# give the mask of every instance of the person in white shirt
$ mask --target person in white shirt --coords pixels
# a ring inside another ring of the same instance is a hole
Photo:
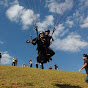
[[[30,67],[31,69],[32,66],[32,60],[29,61]]]
[[[15,56],[12,60],[12,66],[13,66],[17,65],[15,63],[15,59],[16,61]]]

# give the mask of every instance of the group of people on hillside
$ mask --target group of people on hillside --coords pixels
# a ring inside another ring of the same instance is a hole
[[[12,66],[17,66],[18,60],[18,59],[14,57],[12,60]]]
[[[53,40],[52,36],[48,35],[50,34],[50,30],[46,30],[45,32],[40,32],[38,36],[36,38],[32,39],[29,41],[26,42],[29,43],[31,42],[34,46],[35,45],[37,44],[37,52],[38,50],[37,62],[42,64],[42,69],[44,69],[43,64],[43,63],[50,62],[48,61],[52,60],[52,56],[56,53],[50,48],[51,42],[52,40],[53,42]],[[36,28],[36,30],[37,30],[37,29]]]
[[[29,60],[29,65],[25,64],[22,65],[22,67],[28,67],[32,68],[33,64],[32,60]],[[36,68],[38,68],[38,62],[36,62]],[[40,66],[41,66],[41,65],[40,64]]]
[[[31,59],[29,62],[30,68],[31,68],[33,63]],[[38,68],[38,62],[36,62],[36,68]]]
[[[86,77],[85,81],[88,83],[88,55],[87,54],[83,54],[84,65],[83,65],[81,69],[79,69],[79,72],[83,69],[85,68],[87,76]],[[17,62],[18,62],[17,58],[14,57],[13,59],[12,66],[17,66]],[[57,70],[59,69],[57,64],[54,65],[56,71]],[[32,67],[32,63],[33,63],[31,59],[29,62],[30,66],[31,67]],[[23,67],[29,67],[27,64],[23,64]],[[36,68],[38,68],[38,62],[36,62]],[[0,52],[0,54],[0,59],[2,56]],[[42,68],[41,63],[40,64],[40,68]],[[50,69],[52,69],[51,65],[49,68]]]
[[[30,67],[26,64],[22,64],[22,67]]]
[[[22,67],[28,67],[32,68],[33,64],[32,60],[29,60],[29,67],[27,64],[23,64]],[[59,69],[57,64],[54,65],[56,71],[57,70]],[[39,63],[38,62],[34,63],[36,64],[36,68],[39,68]],[[40,62],[40,67],[42,70],[42,66]],[[49,68],[50,69],[52,69],[51,65]]]
[[[88,83],[88,55],[87,54],[83,54],[84,65],[83,65],[81,69],[79,69],[79,72],[83,69],[85,68],[87,76],[86,77],[85,81]],[[17,62],[18,62],[17,58],[14,57],[12,62],[12,66],[17,66]],[[57,69],[58,71],[58,65],[56,64],[54,66],[56,71]],[[29,61],[30,67],[33,67],[32,66],[32,60]],[[28,65],[24,64],[23,63],[23,67],[29,67]],[[38,68],[38,62],[36,62],[36,68]],[[0,60],[2,57],[1,52],[0,54]],[[50,69],[52,69],[51,65],[49,68]],[[41,67],[41,62],[40,65]]]
[[[54,65],[55,69],[55,70],[59,70],[58,65],[56,64]],[[51,65],[49,68],[50,69],[52,69]]]

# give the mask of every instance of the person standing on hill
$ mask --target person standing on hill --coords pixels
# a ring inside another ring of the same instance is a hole
[[[2,58],[1,52],[0,54],[0,58]]]
[[[30,67],[31,69],[32,66],[32,60],[29,61]]]
[[[58,65],[56,64],[54,66],[56,71],[57,69],[58,71]]]
[[[0,63],[1,61],[2,56],[0,52]]]
[[[12,66],[15,66],[16,65],[15,60],[16,60],[15,57],[12,59]]]
[[[18,60],[16,57],[15,62],[15,63],[17,67]]]
[[[38,68],[38,62],[36,62],[36,68]]]
[[[83,69],[85,68],[87,76],[86,77],[85,81],[88,83],[88,55],[87,54],[83,54],[84,65],[83,66],[80,70],[79,68],[79,72]]]

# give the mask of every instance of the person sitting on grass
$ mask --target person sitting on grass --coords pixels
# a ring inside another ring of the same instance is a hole
[[[51,70],[52,68],[50,65],[49,69]]]
[[[87,54],[83,54],[84,65],[83,66],[80,70],[79,68],[79,72],[83,69],[85,68],[87,76],[86,77],[85,81],[88,83],[88,55]]]

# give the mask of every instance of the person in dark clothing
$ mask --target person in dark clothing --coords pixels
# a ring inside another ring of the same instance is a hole
[[[38,44],[37,45],[37,48],[38,52],[37,61],[39,64],[40,62],[43,70],[44,68],[43,63],[50,62],[48,61],[53,59],[51,57],[56,53],[51,49],[49,47],[51,42],[50,42],[52,38],[52,36],[49,36],[50,30],[44,32],[40,32],[39,36],[37,32],[37,37],[33,39],[32,38],[30,42],[28,40],[27,43],[32,43],[34,45]]]
[[[32,67],[32,60],[29,61],[30,67],[31,69]]]
[[[57,69],[58,71],[58,65],[56,64],[54,66],[56,71]]]
[[[51,57],[56,53],[49,47],[51,43],[51,38],[52,40],[53,42],[53,40],[52,36],[48,35],[50,34],[50,30],[46,30],[45,33],[46,44],[47,50],[47,54],[51,61],[53,59]]]
[[[0,54],[0,58],[2,58],[1,52]]]
[[[87,54],[83,54],[84,65],[83,66],[80,70],[79,68],[79,72],[83,69],[85,68],[87,76],[86,77],[85,81],[88,83],[88,55]]]
[[[49,69],[51,70],[52,68],[50,65]]]
[[[0,62],[1,64],[1,60],[2,56],[0,52],[0,54]]]
[[[36,62],[36,68],[38,68],[38,62]]]
[[[46,63],[47,61],[49,62],[49,60],[52,60],[52,58],[51,57],[56,53],[49,46],[50,46],[50,42],[52,38],[52,36],[49,36],[50,33],[50,30],[45,31],[45,33],[44,32],[40,32],[39,36],[37,36],[37,38],[35,38],[34,39],[30,41],[33,45],[36,45],[37,44],[38,56],[37,56],[37,60],[40,63],[40,62]],[[27,41],[27,43],[30,43]],[[41,60],[38,59],[41,58]],[[41,58],[42,57],[42,58]]]
[[[50,34],[50,30],[46,30],[45,32],[45,36],[47,43],[47,47],[49,47],[51,43],[50,41],[52,38],[53,37],[48,34]]]
[[[40,32],[39,37],[37,37],[35,41],[31,40],[30,42],[34,45],[38,44],[37,45],[38,54],[37,58],[37,62],[41,63],[41,68],[44,69],[44,68],[43,64],[47,62],[48,61],[49,61],[47,58],[47,52],[46,48],[47,50],[46,46],[46,42],[44,32]]]
[[[44,65],[45,64],[41,63],[41,68],[44,69]]]
[[[17,67],[18,60],[16,57],[15,64]]]
[[[53,37],[51,36],[50,35],[50,30],[49,29],[45,31],[45,36],[47,43],[47,47],[48,47],[52,44],[51,40],[54,41]]]
[[[34,45],[38,44],[37,45],[38,54],[37,58],[37,62],[42,63],[46,63],[47,62],[46,57],[47,54],[46,49],[46,41],[44,37],[44,33],[42,32],[40,32],[39,36],[40,37],[36,39],[36,41],[31,40],[30,42]]]

